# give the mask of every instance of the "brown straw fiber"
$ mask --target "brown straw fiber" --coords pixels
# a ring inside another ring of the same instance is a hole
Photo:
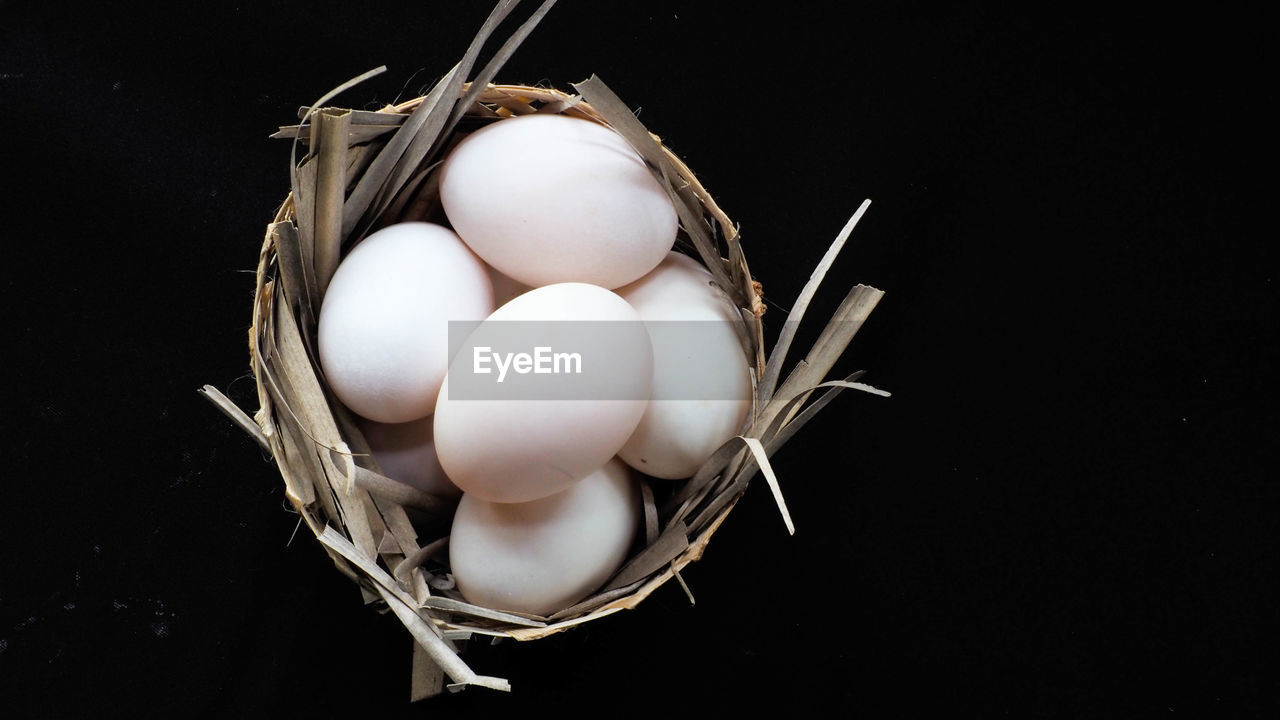
[[[887,396],[853,377],[823,380],[883,293],[861,284],[852,288],[811,350],[785,376],[780,372],[797,324],[824,275],[868,204],[864,202],[829,250],[797,300],[771,353],[764,348],[762,290],[749,269],[737,228],[685,164],[595,77],[574,86],[574,94],[550,88],[490,84],[493,62],[468,83],[463,81],[475,59],[471,52],[425,96],[375,112],[328,107],[328,98],[300,111],[300,123],[281,128],[276,137],[291,138],[300,160],[291,168],[292,190],[268,227],[260,253],[248,346],[260,407],[251,419],[208,385],[204,393],[271,452],[282,475],[290,502],[341,571],[361,587],[366,602],[395,613],[416,640],[414,699],[470,684],[509,690],[505,680],[475,674],[458,655],[458,641],[477,634],[531,640],[635,606],[673,577],[683,587],[680,570],[700,556],[757,471],[762,471],[789,530],[792,524],[769,458],[839,392],[850,388]],[[613,127],[638,151],[673,200],[681,220],[677,248],[700,260],[712,273],[717,286],[740,310],[744,360],[753,371],[755,397],[747,428],[717,451],[696,474],[659,500],[645,487],[645,535],[640,547],[602,588],[576,604],[547,617],[496,611],[465,602],[448,572],[447,536],[456,501],[436,497],[384,477],[351,413],[332,396],[316,358],[315,333],[324,290],[340,258],[362,237],[385,225],[408,220],[442,221],[437,189],[439,160],[465,135],[486,124],[529,113],[562,113]]]

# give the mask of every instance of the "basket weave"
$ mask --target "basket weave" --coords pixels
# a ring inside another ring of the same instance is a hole
[[[820,380],[879,299],[880,291],[857,285],[827,330],[838,335],[811,351],[801,370],[778,385],[778,371],[767,372],[763,342],[761,285],[752,279],[734,225],[680,159],[646,130],[639,149],[682,213],[677,245],[717,273],[719,288],[741,310],[744,360],[753,370],[754,403],[747,430],[721,448],[695,476],[658,500],[645,484],[645,525],[641,546],[607,585],[574,606],[545,617],[495,611],[467,604],[454,589],[447,568],[447,532],[455,503],[430,496],[383,477],[353,416],[330,393],[316,358],[314,338],[316,311],[309,311],[287,269],[310,254],[297,244],[298,198],[292,192],[279,208],[261,248],[249,341],[250,356],[260,407],[251,423],[242,415],[239,420],[270,451],[282,474],[289,500],[339,568],[361,587],[366,602],[393,611],[416,639],[414,698],[437,694],[451,679],[450,689],[472,684],[509,690],[506,680],[475,674],[457,655],[457,641],[478,634],[532,640],[635,606],[673,577],[698,558],[759,469],[763,469],[789,527],[790,521],[767,458],[843,387],[870,389],[851,378],[827,384],[831,389],[806,407]],[[543,87],[486,85],[442,149],[360,234],[394,222],[440,218],[435,163],[469,130],[485,123],[534,112],[566,114],[614,127],[637,146],[637,136],[623,131],[618,122],[639,124],[632,115],[608,117],[581,96]],[[352,132],[348,137],[346,192],[355,185],[384,140]],[[806,291],[810,296],[865,205],[825,257]],[[390,115],[406,115],[417,109],[424,97],[378,111]],[[704,251],[709,240],[717,251],[710,265]],[[803,294],[795,306],[802,313],[808,299]],[[296,172],[306,174],[306,159]],[[296,128],[305,140],[305,124]]]

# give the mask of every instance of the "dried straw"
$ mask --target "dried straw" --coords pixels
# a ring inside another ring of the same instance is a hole
[[[822,381],[884,293],[862,284],[852,288],[810,351],[785,377],[781,373],[798,325],[822,280],[870,202],[862,203],[815,269],[766,358],[761,317],[765,313],[761,287],[749,270],[737,228],[688,168],[596,77],[574,85],[575,94],[548,88],[490,84],[502,64],[553,3],[545,1],[476,75],[470,76],[481,48],[515,3],[500,2],[462,59],[426,96],[373,112],[327,106],[332,97],[383,68],[355,78],[299,112],[300,123],[283,127],[273,136],[293,139],[292,190],[267,228],[260,254],[248,346],[260,407],[252,419],[210,385],[201,392],[273,454],[289,499],[340,570],[363,588],[365,601],[394,612],[415,639],[413,699],[471,685],[508,690],[507,681],[475,674],[458,655],[457,641],[475,634],[532,640],[633,607],[673,577],[688,592],[678,571],[698,558],[758,470],[763,472],[789,532],[795,529],[769,458],[844,388],[888,395],[851,377]],[[548,617],[502,612],[469,604],[454,588],[444,551],[454,504],[385,478],[352,416],[331,394],[316,360],[315,333],[320,304],[341,255],[368,233],[395,221],[440,218],[435,172],[440,159],[464,133],[484,124],[531,113],[559,113],[598,122],[619,132],[645,160],[676,206],[680,220],[678,244],[710,269],[716,286],[740,309],[744,355],[755,379],[752,415],[743,434],[730,440],[658,507],[649,488],[644,491],[645,533],[643,547],[595,594]]]

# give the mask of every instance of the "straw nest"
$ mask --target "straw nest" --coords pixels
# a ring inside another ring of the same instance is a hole
[[[300,111],[300,121],[275,135],[293,139],[296,162],[291,167],[292,190],[269,225],[260,254],[248,347],[261,408],[250,418],[209,385],[204,393],[272,454],[279,468],[290,501],[342,573],[358,584],[366,602],[393,613],[415,638],[413,698],[471,685],[509,690],[506,680],[475,674],[458,655],[458,642],[476,634],[532,640],[633,607],[673,577],[683,587],[680,570],[700,555],[757,472],[762,470],[789,530],[792,522],[768,459],[841,390],[848,388],[886,395],[851,376],[826,383],[823,379],[883,294],[862,284],[851,289],[809,353],[783,378],[780,371],[800,319],[821,280],[868,204],[862,204],[832,245],[802,292],[768,356],[764,348],[762,291],[748,267],[738,230],[681,160],[661,143],[597,77],[576,85],[574,94],[548,88],[490,84],[500,60],[491,63],[470,82],[463,82],[487,33],[482,30],[465,59],[425,96],[374,113],[326,106],[332,96],[374,73],[367,73]],[[316,358],[315,330],[323,289],[343,253],[371,231],[400,220],[441,220],[435,172],[440,160],[463,135],[484,124],[534,112],[574,115],[614,128],[639,152],[675,203],[681,223],[676,246],[705,264],[722,292],[740,309],[744,360],[753,369],[754,397],[747,428],[715,453],[689,481],[642,484],[644,507],[643,536],[615,576],[587,599],[547,617],[502,612],[468,604],[456,590],[448,569],[447,535],[455,505],[384,477],[353,417],[331,394]],[[527,24],[498,54],[505,52],[532,27]]]

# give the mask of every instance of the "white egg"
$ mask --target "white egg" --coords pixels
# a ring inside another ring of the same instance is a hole
[[[679,226],[675,208],[640,156],[613,130],[591,121],[553,114],[538,114],[493,122],[464,139],[450,154],[441,169],[440,196],[445,213],[455,230],[480,257],[503,273],[530,287],[562,282],[583,282],[613,289],[641,277],[659,263],[672,246]]]
[[[677,479],[691,476],[719,446],[740,432],[750,408],[752,390],[750,369],[734,326],[742,322],[736,310],[711,284],[712,276],[705,268],[687,256],[672,251],[653,272],[616,292],[632,305],[649,326],[654,355],[653,399],[634,433],[618,454],[630,466],[656,478]]]
[[[405,423],[390,424],[380,423],[362,418],[359,424],[376,461],[386,477],[440,497],[458,497],[462,491],[449,480],[438,460],[433,437],[433,418],[427,417]]]
[[[455,358],[436,405],[434,417],[436,450],[447,475],[465,492],[492,502],[525,502],[559,492],[605,463],[630,437],[645,410],[653,377],[652,352],[647,331],[635,310],[614,293],[592,285],[565,282],[528,291],[497,310],[473,332]],[[539,373],[532,357],[540,346],[547,351],[542,357],[578,355],[578,362],[546,363],[547,372]],[[516,351],[526,354],[523,374]]]
[[[430,415],[448,367],[448,321],[482,319],[493,310],[492,288],[484,265],[451,230],[437,225],[414,222],[389,226],[368,236],[343,259],[330,283],[320,311],[317,343],[320,362],[328,382],[338,399],[360,416],[383,423],[403,423]]]
[[[449,544],[450,568],[463,596],[472,603],[495,609],[547,615],[568,607],[602,585],[622,564],[637,532],[642,511],[637,485],[626,466],[614,459],[565,491],[535,501],[515,504],[487,502],[465,493],[455,513]]]

